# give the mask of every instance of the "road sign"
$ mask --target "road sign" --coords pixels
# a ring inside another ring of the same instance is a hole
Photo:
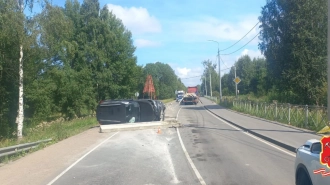
[[[241,79],[238,77],[236,77],[233,81],[237,84],[241,82]]]
[[[139,95],[138,91],[137,93],[136,91],[135,96],[138,97]]]

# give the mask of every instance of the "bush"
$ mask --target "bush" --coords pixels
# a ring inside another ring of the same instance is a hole
[[[212,94],[213,97],[220,97],[220,93],[217,91],[213,91]]]

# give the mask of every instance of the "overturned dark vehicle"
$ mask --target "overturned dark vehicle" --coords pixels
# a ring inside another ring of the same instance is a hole
[[[162,101],[157,100],[145,99],[141,99],[137,100],[107,100],[101,101],[97,107],[96,112],[96,116],[98,121],[100,125],[111,124],[126,123],[143,122],[160,121],[165,119],[165,110],[166,108]]]

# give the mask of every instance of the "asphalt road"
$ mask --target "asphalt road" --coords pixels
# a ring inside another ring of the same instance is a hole
[[[284,143],[293,147],[297,148],[307,141],[307,139],[321,139],[321,136],[314,134],[314,132],[287,126],[283,124],[279,124],[271,121],[266,121],[263,119],[255,118],[240,114],[227,109],[225,109],[213,103],[209,100],[205,98],[201,98],[203,105],[211,111],[222,117],[239,125],[245,128],[253,131],[257,133],[271,138],[277,141]]]
[[[167,108],[171,118],[175,118],[179,110],[178,119],[184,126],[178,129],[172,128],[165,129],[160,132],[155,129],[110,133],[109,138],[94,149],[80,158],[56,177],[51,182],[62,185],[69,184],[135,184],[139,185],[150,184],[199,184],[248,185],[294,184],[294,153],[284,152],[254,138],[241,131],[234,128],[218,119],[205,110],[201,104],[180,106],[175,103]]]
[[[185,107],[180,113],[179,119],[186,127],[180,130],[183,141],[194,163],[207,184],[242,185],[242,184],[251,185],[257,184],[278,185],[294,184],[294,157],[262,142],[224,123],[206,111],[201,105],[195,106]]]

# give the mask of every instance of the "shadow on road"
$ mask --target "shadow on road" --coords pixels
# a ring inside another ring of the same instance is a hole
[[[206,108],[211,109],[227,109],[227,108],[217,105],[205,105]]]
[[[182,109],[193,110],[205,110],[205,108],[201,106],[197,106],[193,105],[195,106],[182,106]]]
[[[280,132],[301,133],[314,133],[312,132],[297,130],[279,130],[263,129],[249,129],[251,128],[247,129],[247,130],[258,131],[275,132]],[[188,127],[197,128],[204,129],[219,130],[236,131],[240,131],[242,130],[230,129],[224,129],[218,128],[206,127],[198,126],[190,124],[191,125],[187,125],[184,127]]]

